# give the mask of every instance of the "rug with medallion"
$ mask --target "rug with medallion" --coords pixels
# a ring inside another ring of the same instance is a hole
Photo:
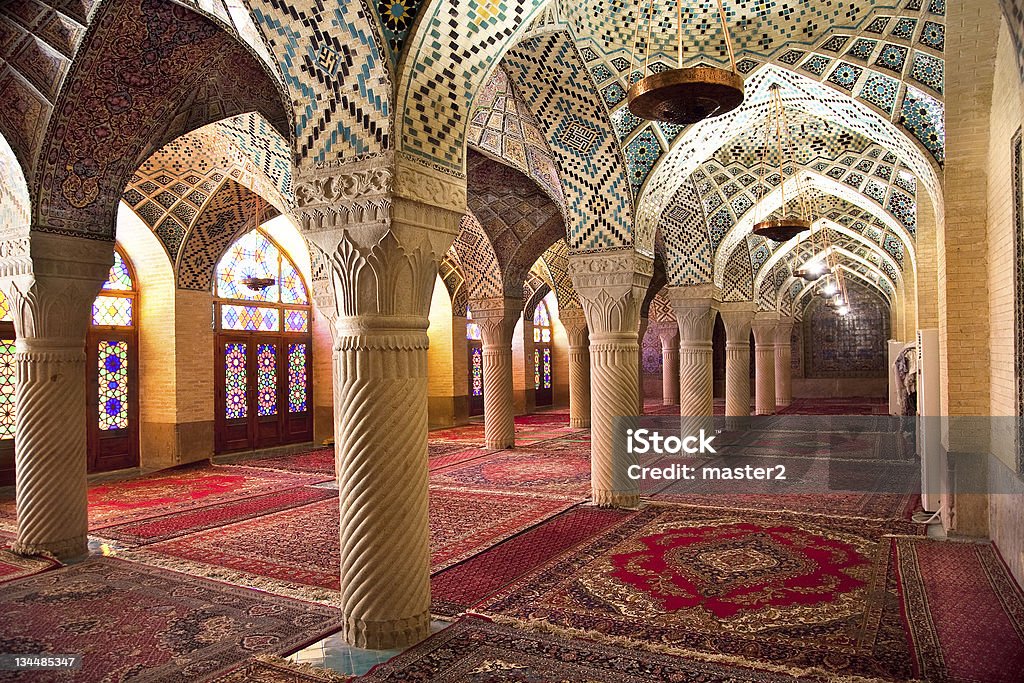
[[[204,464],[177,468],[128,480],[112,482],[91,486],[88,493],[89,529],[93,530],[115,525],[267,494],[325,481],[328,477],[315,475],[287,473],[241,467],[228,468]],[[16,529],[15,500],[0,501],[0,525]]]
[[[334,603],[339,587],[339,512],[336,490],[330,499],[124,551],[121,557],[188,573],[301,598]],[[429,506],[431,571],[439,571],[471,556],[570,507],[574,503],[561,499],[441,490],[431,490]]]
[[[488,617],[563,634],[706,659],[710,658],[792,674],[826,674],[903,679],[911,677],[911,655],[903,626],[891,545],[884,534],[905,532],[909,525],[894,521],[823,519],[819,517],[765,512],[755,519],[726,510],[652,505],[591,541],[508,586],[474,610]]]
[[[906,538],[892,539],[896,554],[899,581],[907,627],[914,646],[914,677],[926,680],[1008,683],[1021,680],[1021,673],[1024,669],[1024,595],[993,544]]]
[[[438,683],[665,683],[690,681],[704,683],[791,683],[798,680],[785,675],[637,650],[578,638],[567,638],[490,622],[472,617],[462,619],[359,678],[353,679],[362,683],[394,683],[406,681],[432,681]]]
[[[98,558],[8,584],[0,594],[0,653],[74,653],[83,655],[81,670],[46,673],[47,681],[110,681],[137,680],[158,683],[203,682],[263,654],[284,654],[309,644],[339,629],[345,621],[340,611],[325,606],[246,590],[237,587],[110,558]],[[22,680],[22,673],[0,672],[0,680]]]

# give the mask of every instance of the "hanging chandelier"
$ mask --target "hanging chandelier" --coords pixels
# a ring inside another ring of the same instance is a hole
[[[252,291],[257,292],[261,292],[271,287],[276,284],[276,279],[272,277],[265,277],[247,276],[240,279],[240,283]],[[257,228],[261,225],[262,205],[262,199],[259,194],[254,194],[255,198],[253,216],[253,229]]]
[[[769,87],[771,98],[765,132],[764,142],[761,151],[761,174],[762,182],[767,183],[767,158],[769,149],[774,148],[777,154],[779,183],[779,188],[781,195],[781,204],[776,217],[768,215],[755,223],[751,232],[776,242],[785,242],[810,229],[812,224],[811,211],[801,187],[801,177],[796,177],[796,196],[787,202],[785,167],[788,163],[794,163],[793,145],[786,113],[782,102],[780,85],[774,83]],[[759,202],[759,207],[765,205],[769,187],[764,185],[764,191]]]
[[[649,75],[632,84],[627,94],[629,111],[641,119],[680,125],[688,125],[732,111],[742,103],[744,98],[743,80],[737,69],[735,56],[721,0],[717,0],[719,15],[732,70],[709,66],[682,68],[683,61],[682,0],[676,0],[677,19],[678,67]],[[652,50],[651,37],[654,20],[654,0],[648,0],[647,35],[643,45],[644,57],[641,73],[647,74]],[[640,35],[641,21],[637,18],[630,64],[632,73],[636,59]]]

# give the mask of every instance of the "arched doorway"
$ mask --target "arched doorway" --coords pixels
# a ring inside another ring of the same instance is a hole
[[[471,312],[467,306],[466,316],[467,320],[467,326],[466,333],[468,349],[468,362],[469,416],[483,415],[484,411],[484,395],[482,341],[481,331],[478,324],[473,322]]]
[[[215,340],[215,398],[216,426],[215,449],[217,453],[263,448],[312,440],[312,405],[309,382],[312,364],[311,312],[307,288],[293,262],[266,233],[257,228],[240,237],[227,251],[217,266],[214,290]]]
[[[118,247],[114,252],[114,261],[107,279],[93,304],[91,325],[87,335],[87,411],[90,427],[88,434],[88,472],[93,473],[139,466],[138,409],[138,347],[136,279],[131,264],[123,252]]]
[[[553,402],[552,379],[552,355],[551,351],[552,339],[552,333],[550,315],[547,305],[543,299],[535,306],[533,322],[534,348],[534,358],[535,406],[551,406]]]

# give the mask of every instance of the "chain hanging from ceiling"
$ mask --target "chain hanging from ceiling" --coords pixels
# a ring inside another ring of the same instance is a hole
[[[785,168],[794,166],[796,161],[793,149],[793,141],[785,108],[782,101],[780,85],[772,84],[769,89],[770,99],[764,139],[761,150],[760,179],[759,185],[763,190],[755,212],[763,211],[764,215],[754,225],[751,232],[776,242],[785,242],[810,229],[813,221],[812,211],[804,193],[800,173],[792,179],[796,189],[791,198],[787,199],[787,180]],[[767,208],[770,188],[767,183],[769,150],[774,150],[777,158],[777,169],[781,199],[780,208],[775,216]]]
[[[654,22],[662,19],[655,16],[655,0],[648,0],[647,11],[643,12],[643,0],[638,0],[637,13],[630,64],[630,75],[640,66],[643,77],[631,85],[627,94],[629,110],[636,116],[642,119],[680,125],[688,125],[732,111],[744,101],[744,88],[742,76],[738,73],[734,51],[727,24],[722,0],[717,0],[718,13],[732,70],[709,66],[683,68],[684,59],[682,9],[682,0],[675,0],[676,15],[675,23],[678,52],[676,68],[650,74],[650,60],[654,49],[651,41]],[[646,13],[646,36],[642,36],[642,17]],[[643,58],[642,66],[636,61],[641,50]]]

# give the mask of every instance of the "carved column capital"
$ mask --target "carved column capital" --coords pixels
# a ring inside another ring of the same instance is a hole
[[[511,348],[512,334],[516,324],[522,314],[521,302],[512,298],[495,297],[491,298],[470,300],[469,304],[474,320],[480,328],[483,346],[487,348],[492,347],[507,347],[511,354]]]
[[[568,344],[570,348],[586,346],[588,342],[588,331],[586,317],[582,308],[569,307],[559,309],[558,318],[566,331],[568,339]]]
[[[591,340],[639,329],[639,310],[653,271],[653,260],[630,250],[589,254],[573,254],[569,256],[569,272],[587,319]]]
[[[674,321],[666,322],[656,323],[656,329],[663,346],[663,348],[674,348],[678,351],[680,335],[678,323]]]
[[[726,329],[727,344],[737,344],[748,345],[754,316],[756,312],[756,305],[751,302],[724,302],[719,305],[719,311]]]
[[[676,322],[682,343],[699,342],[711,343],[717,313],[718,299],[717,288],[710,284],[704,285],[669,287],[667,291],[668,299],[676,318]]]
[[[751,322],[752,331],[755,339],[755,344],[759,346],[774,346],[780,317],[777,312],[757,312]]]
[[[791,316],[780,316],[780,317],[776,330],[775,342],[777,346],[783,344],[789,345],[791,343],[791,339],[794,323],[794,318]]]

